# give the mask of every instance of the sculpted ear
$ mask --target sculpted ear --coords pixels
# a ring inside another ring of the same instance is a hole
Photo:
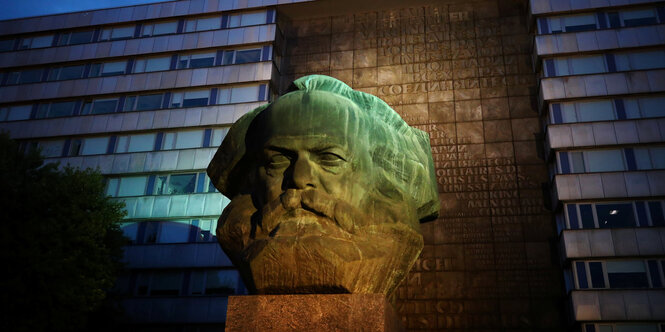
[[[242,191],[242,188],[247,188],[247,184],[251,184],[255,175],[250,175],[247,167],[250,166],[251,160],[247,160],[247,134],[252,123],[256,116],[271,105],[269,103],[256,108],[244,115],[233,124],[213,158],[207,169],[207,173],[215,187],[223,194],[228,197],[233,197]]]

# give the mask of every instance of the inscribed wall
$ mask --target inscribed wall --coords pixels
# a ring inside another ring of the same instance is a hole
[[[530,56],[532,39],[525,21],[526,1],[451,1],[410,8],[398,8],[356,13],[319,18],[284,20],[280,26],[284,33],[285,46],[281,74],[281,90],[294,79],[309,74],[324,74],[340,79],[352,87],[378,96],[388,103],[410,124],[429,133],[439,186],[442,214],[438,220],[422,225],[426,248],[407,279],[397,292],[396,308],[408,330],[484,331],[513,330],[554,330],[561,325],[561,272],[558,268],[552,251],[555,232],[551,214],[545,207],[541,184],[549,180],[545,163],[539,156],[539,137],[541,130],[535,104],[537,81],[532,69]]]

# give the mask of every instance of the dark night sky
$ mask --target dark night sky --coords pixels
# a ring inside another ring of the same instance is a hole
[[[95,9],[117,7],[148,3],[163,2],[166,0],[0,0],[0,20],[10,19],[24,17],[37,16],[60,13],[71,12]]]

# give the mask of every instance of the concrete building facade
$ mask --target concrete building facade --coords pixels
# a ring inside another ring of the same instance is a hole
[[[107,194],[126,203],[125,234],[130,238],[125,257],[130,271],[117,282],[131,327],[181,331],[216,330],[224,323],[227,296],[247,293],[237,272],[216,243],[214,232],[219,214],[228,201],[210,185],[204,170],[229,127],[239,117],[284,91],[293,79],[310,74],[326,74],[385,100],[411,125],[430,133],[442,207],[441,218],[422,225],[426,248],[393,300],[406,328],[411,331],[665,331],[665,211],[665,8],[663,2],[644,0],[417,0],[411,1],[183,0],[160,3],[5,21],[0,22],[0,127],[27,147],[40,147],[47,160],[84,168],[98,168],[107,178]]]
[[[561,261],[564,271],[568,315],[571,321],[586,331],[663,331],[665,316],[665,296],[663,275],[665,247],[663,208],[663,196],[665,192],[665,118],[665,27],[665,9],[662,2],[647,1],[532,1],[530,13],[534,22],[535,39],[533,53],[534,67],[540,79],[539,108],[546,138],[545,148],[552,186]]]

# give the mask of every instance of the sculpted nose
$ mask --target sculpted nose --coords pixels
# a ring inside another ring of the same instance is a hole
[[[297,189],[306,189],[310,187],[314,188],[316,185],[314,170],[313,166],[308,159],[303,157],[299,156],[295,162],[292,167],[292,178],[293,186]]]

